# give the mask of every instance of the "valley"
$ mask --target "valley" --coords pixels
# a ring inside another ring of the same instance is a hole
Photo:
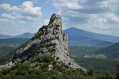
[[[119,0],[0,0],[0,79],[119,79]]]
[[[60,17],[58,15],[54,14],[52,16],[48,26],[44,26],[41,28],[39,30],[34,36],[30,33],[27,33],[20,35],[12,37],[8,36],[9,37],[3,36],[7,39],[0,39],[0,63],[2,71],[0,72],[1,78],[6,78],[14,76],[14,79],[19,77],[17,75],[21,76],[18,78],[24,78],[28,76],[30,77],[28,78],[33,78],[33,75],[38,77],[34,77],[36,79],[42,77],[40,78],[45,78],[46,75],[48,79],[49,78],[58,78],[62,77],[62,79],[71,78],[76,78],[74,79],[82,78],[86,79],[86,78],[90,79],[94,79],[98,78],[100,79],[108,74],[108,77],[111,77],[111,79],[116,78],[116,74],[118,70],[117,66],[119,61],[118,54],[119,53],[118,49],[119,43],[114,43],[118,41],[117,38],[119,37],[104,35],[89,32],[75,28],[70,28],[66,30],[62,31],[65,32],[69,32],[69,36],[65,33],[64,35],[62,34],[61,29],[62,26]],[[54,23],[56,19],[53,18],[58,18],[59,25],[54,24]],[[39,74],[43,73],[41,77],[34,73],[39,73]],[[109,40],[106,39],[111,37],[113,37],[113,39],[107,39]],[[37,68],[41,69],[39,70],[41,71],[37,71]],[[51,34],[52,37],[51,37],[47,34]],[[80,33],[77,36],[76,33]],[[54,29],[53,32],[50,30]],[[99,39],[99,37],[104,39]],[[49,77],[48,74],[50,74],[51,75]],[[69,74],[73,74],[69,76],[68,77]],[[105,40],[103,37],[106,37]],[[51,69],[48,67],[51,66]],[[54,74],[52,76],[51,73],[52,73]],[[54,25],[53,26],[53,27],[50,26]],[[94,36],[98,36],[98,37],[96,37]],[[49,36],[50,38],[47,37]],[[75,60],[76,62],[73,61]],[[57,74],[60,73],[62,74]]]
[[[94,67],[96,73],[101,73],[108,72],[115,73],[117,72],[117,68],[116,67],[118,63],[118,61],[116,60],[111,59],[107,59],[100,57],[101,58],[96,58],[96,56],[92,56],[92,54],[97,54],[97,51],[99,51],[107,47],[95,46],[76,46],[70,44],[70,43],[68,44],[72,46],[69,47],[69,54],[74,58],[76,62],[87,69],[89,69],[91,66]],[[0,50],[1,48],[0,57],[1,55],[0,60],[0,64],[2,64],[10,59],[9,58],[14,54],[9,52],[11,52],[17,48],[17,47],[21,45],[29,39],[21,40],[22,39],[20,38],[16,38],[18,39],[14,39],[13,43],[12,41],[11,43],[11,39],[9,39],[3,40],[7,43],[2,43],[1,41],[1,46]],[[20,40],[22,41],[20,42],[14,42],[14,41],[19,41]],[[85,55],[89,56],[90,57],[85,57]],[[19,45],[15,47],[14,47],[15,45]],[[97,63],[96,65],[94,64]],[[100,52],[99,54],[101,54]],[[7,41],[8,40],[10,41]],[[11,46],[12,45],[14,46]],[[5,46],[7,47],[4,47]],[[98,65],[99,64],[101,65]]]

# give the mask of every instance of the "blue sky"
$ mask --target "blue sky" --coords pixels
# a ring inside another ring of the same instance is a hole
[[[18,35],[23,33],[28,32],[34,33],[38,31],[38,29],[44,25],[48,24],[49,19],[51,15],[51,14],[56,13],[60,15],[63,19],[63,29],[68,29],[66,28],[74,27],[85,30],[89,31],[103,34],[119,36],[119,13],[118,0],[0,0],[0,34],[13,35]]]

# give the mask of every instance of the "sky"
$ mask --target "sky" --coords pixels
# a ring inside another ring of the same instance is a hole
[[[0,34],[9,35],[17,35],[22,34],[26,32],[34,33],[38,31],[38,29],[44,25],[47,25],[49,21],[50,17],[53,13],[57,13],[58,14],[62,17],[63,23],[63,30],[71,27],[75,27],[81,29],[97,33],[104,34],[108,35],[119,36],[119,4],[118,0],[0,0]]]

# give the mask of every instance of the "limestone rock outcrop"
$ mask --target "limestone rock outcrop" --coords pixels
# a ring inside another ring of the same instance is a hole
[[[36,33],[34,37],[33,37],[27,42],[19,49],[16,52],[12,58],[11,61],[15,60],[20,61],[27,62],[33,59],[35,59],[36,56],[39,56],[43,54],[50,55],[56,59],[54,60],[60,61],[58,62],[62,62],[69,66],[69,67],[73,69],[81,68],[83,68],[79,66],[73,59],[69,57],[68,42],[68,35],[67,33],[63,34],[62,33],[62,20],[60,16],[56,14],[53,14],[50,19],[49,24],[44,26],[40,28],[38,32]]]

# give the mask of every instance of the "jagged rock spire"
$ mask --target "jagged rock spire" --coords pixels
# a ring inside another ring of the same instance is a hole
[[[74,62],[74,60],[69,57],[68,44],[68,35],[67,33],[63,34],[62,33],[62,20],[60,16],[56,14],[53,14],[53,16],[52,14],[48,25],[44,26],[41,28],[39,30],[33,38],[29,41],[28,42],[25,47],[18,50],[17,50],[15,55],[14,56],[15,59],[19,59],[21,62],[22,58],[24,58],[25,57],[28,61],[35,58],[36,55],[48,54],[55,58],[58,61],[60,61],[64,63],[74,69],[81,68],[79,65]],[[33,53],[32,52],[36,52],[34,53],[36,54],[31,55]],[[29,58],[29,54],[30,54],[31,56]]]
[[[56,14],[53,14],[50,19],[50,21],[48,25],[44,26],[41,28],[39,30],[35,35],[34,37],[33,37],[28,41],[17,50],[16,51],[12,59],[10,60],[17,60],[21,62],[21,61],[26,60],[23,62],[27,61],[31,61],[29,60],[35,59],[36,56],[39,56],[43,54],[47,55],[47,54],[52,56],[53,57],[58,61],[65,63],[66,65],[70,65],[68,66],[73,69],[81,68],[83,67],[81,67],[77,64],[76,64],[74,60],[69,57],[68,44],[68,35],[67,33],[63,34],[62,33],[62,20],[60,16]]]
[[[62,18],[58,15],[54,13],[55,14],[52,14],[48,25],[54,24],[58,25],[62,27]]]

